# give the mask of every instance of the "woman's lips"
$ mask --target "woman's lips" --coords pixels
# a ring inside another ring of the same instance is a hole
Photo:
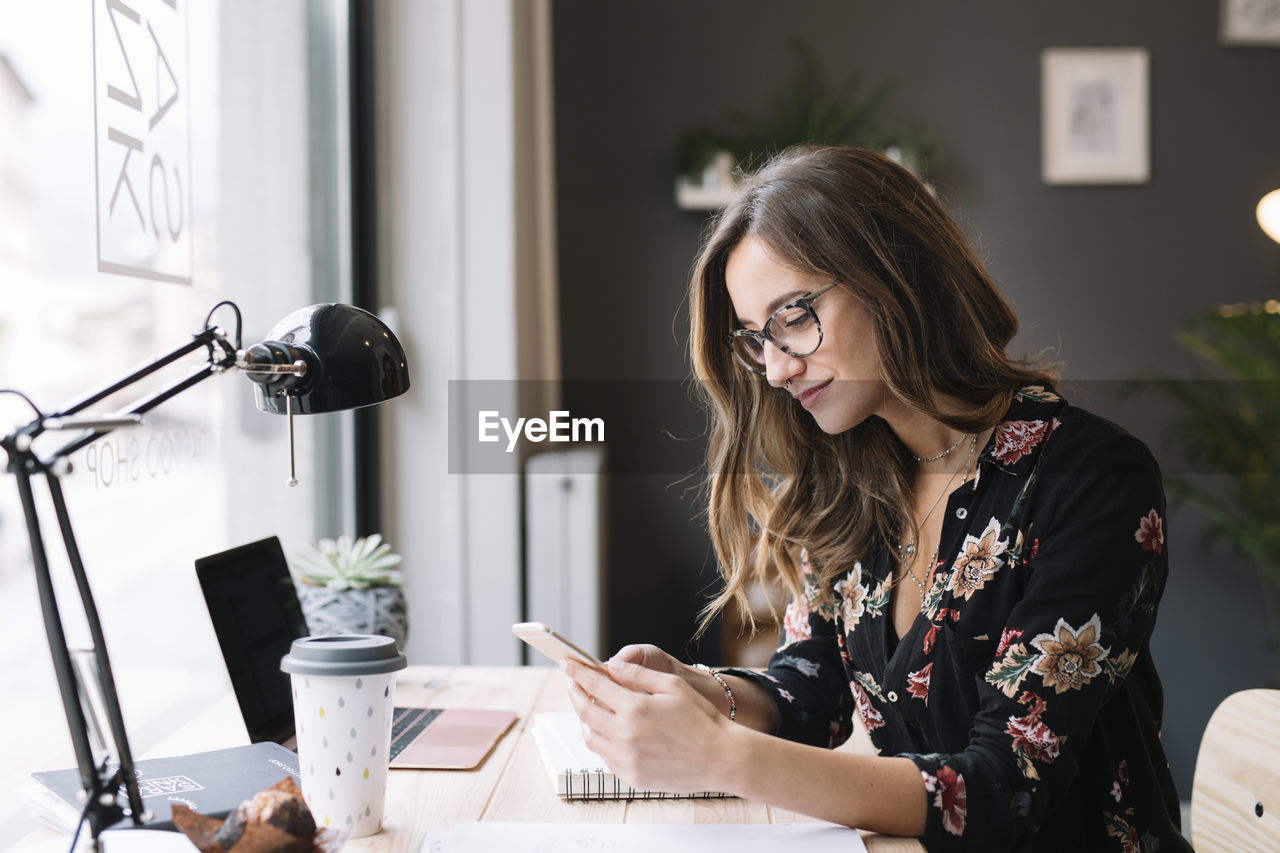
[[[798,402],[807,410],[813,407],[825,391],[832,381],[829,380],[817,386],[812,387],[793,395]]]

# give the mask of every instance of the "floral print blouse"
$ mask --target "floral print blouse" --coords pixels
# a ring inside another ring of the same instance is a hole
[[[1163,694],[1148,646],[1166,576],[1165,503],[1158,466],[1143,444],[1114,425],[1068,404],[1050,389],[1034,385],[1021,391],[981,455],[976,476],[951,495],[946,505],[938,561],[919,616],[899,640],[891,620],[889,547],[883,543],[823,590],[803,558],[804,596],[789,603],[781,645],[762,674],[735,670],[771,691],[780,710],[779,736],[832,748],[847,739],[855,709],[880,755],[909,757],[919,768],[927,791],[928,817],[923,843],[929,851],[1121,851],[1125,853],[1174,853],[1191,850],[1179,831],[1179,803],[1160,741]]]

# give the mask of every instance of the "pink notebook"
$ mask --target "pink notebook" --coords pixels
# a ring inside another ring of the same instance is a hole
[[[397,708],[393,719],[390,767],[410,769],[470,769],[479,766],[517,717],[515,711],[462,708]]]

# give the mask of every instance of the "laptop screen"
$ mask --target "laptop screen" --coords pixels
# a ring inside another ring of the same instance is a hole
[[[252,742],[273,741],[281,744],[295,733],[289,676],[280,670],[280,659],[289,652],[293,640],[307,635],[307,627],[279,540],[271,537],[196,560],[196,571],[242,715]]]

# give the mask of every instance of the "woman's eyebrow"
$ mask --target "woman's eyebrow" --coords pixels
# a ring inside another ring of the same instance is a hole
[[[796,290],[780,296],[767,305],[765,309],[766,315],[766,319],[771,316],[780,308],[786,304],[802,297],[811,291],[805,290]]]
[[[765,307],[765,315],[766,319],[771,316],[782,306],[803,296],[810,291],[804,290],[796,290],[789,293],[779,296]],[[735,311],[734,313],[735,321],[743,328],[756,325],[753,321],[743,320],[739,314]]]

